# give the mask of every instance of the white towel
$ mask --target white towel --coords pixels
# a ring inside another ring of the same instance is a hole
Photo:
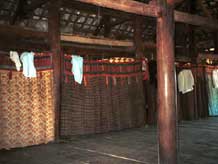
[[[22,61],[23,65],[23,73],[25,77],[29,77],[30,78],[38,76],[36,74],[36,69],[34,65],[34,53],[32,52],[25,52],[21,54],[20,60]]]
[[[178,76],[178,85],[179,91],[183,93],[184,94],[192,91],[194,88],[193,89],[194,83],[194,78],[192,73],[191,70],[185,69],[181,71]]]
[[[82,84],[83,74],[83,58],[79,56],[72,55],[72,61],[71,59],[72,67],[72,72],[74,76],[75,81],[80,84]]]
[[[21,65],[21,64],[18,53],[15,51],[10,51],[10,58],[15,64],[17,71],[20,71]]]

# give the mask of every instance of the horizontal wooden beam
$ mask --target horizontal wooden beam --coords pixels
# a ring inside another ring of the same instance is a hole
[[[77,43],[86,44],[98,45],[107,46],[126,47],[133,47],[134,45],[132,41],[126,41],[112,40],[106,39],[92,38],[84,37],[73,35],[61,35],[61,41],[69,42],[73,42]]]
[[[30,49],[31,47],[32,46],[38,48],[43,47],[43,49],[45,48],[47,43],[48,37],[48,33],[46,32],[42,32],[36,31],[32,29],[26,29],[18,26],[0,25],[0,37],[5,39],[1,41],[2,48],[3,47],[10,48],[10,43],[12,43],[17,50],[19,46]],[[61,35],[62,46],[66,46],[68,42],[74,44],[74,46],[79,48],[79,44],[85,47],[90,48],[90,46],[98,47],[102,47],[101,50],[103,49],[107,51],[107,50],[111,48],[112,50],[119,49],[119,51],[124,51],[128,50],[133,51],[133,50],[135,46],[133,42],[133,41],[114,40],[112,39],[93,38],[89,38],[75,35],[65,35]],[[156,47],[156,43],[152,42],[147,42],[143,43],[143,46],[148,49],[155,49]],[[21,42],[29,45],[20,46],[23,44],[19,44],[17,47],[15,42]],[[4,40],[9,40],[4,45]],[[71,45],[69,44],[68,44],[69,47]],[[76,43],[78,45],[76,46],[75,45]],[[39,44],[39,46],[36,45]]]
[[[214,20],[210,18],[200,16],[191,14],[178,11],[175,11],[174,14],[176,23],[177,22],[184,23],[197,26],[207,27],[213,29],[218,29],[218,21],[216,20]]]
[[[18,26],[2,25],[0,25],[0,34],[3,34],[7,36],[8,34],[8,36],[12,35],[16,35],[17,37],[19,36],[23,38],[47,38],[47,32],[44,32],[36,31],[32,29],[23,28]]]
[[[130,52],[128,53],[132,52],[132,54],[135,50],[135,48],[133,47],[116,47],[112,46],[114,47],[103,46],[88,44],[89,45],[85,44],[78,43],[68,42],[62,42],[61,45],[63,47],[71,47],[79,49],[84,49],[95,50],[106,51],[121,52]]]
[[[134,56],[135,52],[135,51],[134,47],[121,47],[123,48],[117,47],[110,47],[101,46],[89,45],[85,45],[73,43],[69,43],[63,42],[65,43],[61,43],[61,47],[62,47],[64,53],[73,54],[78,54],[83,56],[92,57],[92,56],[95,57],[99,56],[100,57],[114,57],[121,56],[119,57],[130,56]]]
[[[147,4],[130,0],[75,0],[77,1],[89,4],[96,5],[102,7],[104,7],[130,13],[144,16],[157,17],[160,15],[161,15],[161,8],[155,5]],[[176,23],[177,22],[179,22],[197,26],[201,26],[210,28],[214,29],[218,29],[218,22],[217,20],[213,20],[205,17],[200,16],[182,12],[178,11],[175,11],[174,14]]]
[[[88,13],[89,14],[94,14],[98,15],[98,9],[97,11],[96,6],[86,3],[80,3],[79,1],[65,0],[61,0],[63,1],[62,6],[68,8],[75,10],[77,10]],[[123,12],[118,10],[116,11],[118,12],[114,12],[113,10],[106,8],[101,8],[100,11],[101,15],[109,15],[115,17],[117,17],[121,19],[130,19],[132,14],[128,13],[123,14]]]
[[[37,52],[42,51],[40,52],[44,51],[48,51],[49,49],[49,47],[47,43],[40,41],[33,41],[35,42],[31,41],[32,42],[23,40],[19,37],[15,37],[9,38],[8,37],[3,40],[0,40],[0,50],[8,51],[9,52],[10,50],[23,51],[33,51]],[[0,37],[2,38],[1,34]]]
[[[115,47],[119,47],[128,48],[135,47],[134,42],[132,41],[115,40],[111,39],[104,39],[94,38],[90,38],[74,35],[61,35],[61,41],[63,42],[67,42],[83,44],[90,45],[102,46],[106,46],[110,48]],[[156,43],[149,41],[151,42],[145,42],[143,43],[143,47],[149,49],[155,49],[156,47]]]
[[[130,13],[135,14],[147,16],[156,17],[158,16],[158,7],[153,5],[150,5],[143,3],[131,0],[75,0],[77,1],[90,4],[99,6],[112,9],[119,10],[121,11]]]

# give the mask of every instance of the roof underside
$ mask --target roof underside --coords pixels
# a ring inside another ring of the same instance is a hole
[[[63,0],[62,6],[60,7],[61,15],[61,33],[73,34],[91,37],[95,36],[100,37],[104,37],[116,39],[123,39],[132,40],[134,32],[134,22],[135,16],[130,14],[90,5],[70,0]],[[47,31],[47,17],[48,13],[47,8],[48,0],[5,0],[0,2],[0,24],[4,24],[15,25],[23,26],[35,29],[39,31]],[[197,4],[195,8],[196,14],[200,15],[209,16],[217,18],[218,12],[218,0],[197,0]],[[152,18],[145,17],[142,25],[144,41],[150,41],[155,42],[156,34],[156,21]],[[195,36],[198,43],[198,47],[204,48],[208,48],[213,46],[212,31],[206,31],[208,29],[196,28],[196,34]],[[187,38],[184,34],[187,30],[187,25],[181,24],[176,24],[176,42],[177,46],[181,44]],[[185,0],[175,5],[177,10],[186,11],[186,12],[190,11],[190,7],[186,7],[189,0]],[[151,0],[137,0],[144,3],[152,3]]]

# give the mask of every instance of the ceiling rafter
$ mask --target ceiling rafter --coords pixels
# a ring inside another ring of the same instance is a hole
[[[36,9],[41,7],[50,1],[48,0],[35,0],[34,2],[33,0],[31,4],[26,4],[24,7],[24,12],[25,16],[32,16],[34,12]]]
[[[16,3],[17,3],[16,8],[14,14],[15,15],[12,15],[10,22],[11,25],[14,25],[18,19],[20,19],[24,14],[24,6],[26,2],[26,0],[17,0]]]

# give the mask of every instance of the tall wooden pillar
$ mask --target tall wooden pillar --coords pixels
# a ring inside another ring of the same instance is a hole
[[[60,114],[61,94],[61,55],[60,36],[60,15],[59,11],[61,3],[61,1],[59,0],[51,0],[48,9],[48,34],[50,49],[52,53],[53,66],[54,74],[54,97],[55,117],[55,137],[57,141],[59,138],[59,133],[60,125],[59,127]]]
[[[143,17],[139,16],[136,16],[134,23],[134,40],[136,56],[138,58],[142,58],[144,56],[143,51],[143,40],[142,36],[143,32],[142,25]]]
[[[217,54],[218,54],[218,32],[214,32],[214,46],[215,50],[214,53]]]
[[[196,63],[197,57],[198,56],[197,51],[196,42],[195,35],[195,31],[196,27],[192,25],[188,25],[188,27],[189,31],[188,29],[189,34],[188,32],[189,44],[188,42],[189,46],[188,45],[189,49],[189,53],[191,57],[192,63]],[[188,11],[193,14],[196,14],[196,10],[197,2],[196,0],[191,0],[193,1],[189,1],[188,4]],[[194,117],[192,116],[191,116],[192,118]]]
[[[176,116],[177,118],[176,111],[175,76],[175,72],[174,63],[175,59],[174,48],[174,33],[175,29],[174,14],[174,0],[158,0],[158,5],[162,8],[162,12],[157,19],[157,63],[158,95],[158,112],[159,146],[159,164],[176,164],[177,162],[176,129]]]

